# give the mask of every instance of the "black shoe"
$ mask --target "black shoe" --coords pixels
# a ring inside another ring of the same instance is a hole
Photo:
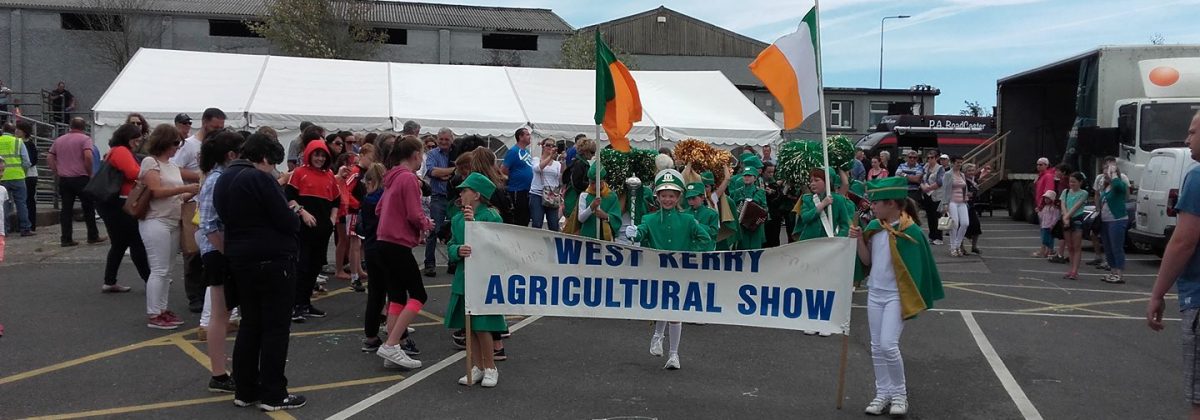
[[[294,308],[291,319],[295,323],[305,323],[305,311],[303,307],[298,306]]]
[[[352,290],[356,292],[364,292],[367,290],[366,289],[363,285],[361,280],[352,280],[351,285]]]
[[[976,247],[972,247],[971,251],[972,253],[981,255],[982,253],[980,249]]]
[[[304,316],[312,318],[324,318],[327,314],[323,311],[318,309],[311,305],[308,305],[304,310]]]
[[[270,412],[282,410],[294,409],[303,407],[306,403],[306,398],[300,395],[290,394],[281,401],[269,403],[265,402],[261,402],[257,405],[261,410]]]
[[[436,276],[436,268],[434,267],[427,267],[423,272],[424,276],[428,277],[432,277]]]
[[[244,400],[235,397],[234,402],[235,406],[240,407],[248,407],[254,405],[260,401],[257,399],[248,399]]]
[[[198,306],[194,306],[190,304],[188,308],[189,312],[194,313],[201,313],[203,310],[203,303],[202,303]]]
[[[417,356],[421,354],[421,351],[415,346],[415,342],[410,339],[405,339],[401,344],[401,348],[407,355],[412,356]]]
[[[370,339],[363,339],[362,344],[361,351],[368,353],[374,353],[383,344],[383,340],[378,337]]]
[[[22,237],[31,237],[36,235],[34,232],[30,231],[22,231],[19,236]]]
[[[329,264],[327,264],[322,267],[320,274],[324,274],[328,276],[330,276],[334,274],[335,273],[333,265]]]
[[[66,242],[62,242],[60,247],[72,247],[80,245],[80,243],[76,241],[70,241]]]
[[[498,349],[500,350],[495,350],[493,354],[493,360],[496,361],[503,361],[507,360],[507,356],[505,350],[506,349]]]
[[[221,393],[236,393],[236,385],[232,378],[227,374],[218,377],[212,377],[208,385],[208,389],[210,392]]]
[[[458,330],[451,333],[452,341],[455,347],[459,349],[465,349],[466,345],[465,330]]]

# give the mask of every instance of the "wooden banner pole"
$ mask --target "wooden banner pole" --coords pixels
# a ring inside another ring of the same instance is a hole
[[[467,386],[474,386],[474,379],[472,374],[473,360],[473,347],[475,344],[473,338],[473,334],[471,326],[471,315],[464,311],[465,319],[466,359],[467,360],[466,364]]]
[[[845,378],[848,362],[848,334],[844,333],[842,335],[842,345],[840,359],[840,364],[838,377],[837,396],[836,408],[840,411],[843,407],[845,384]]]

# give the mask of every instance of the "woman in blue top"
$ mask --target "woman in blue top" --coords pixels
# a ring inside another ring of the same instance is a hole
[[[1071,268],[1063,277],[1064,279],[1077,280],[1079,263],[1082,257],[1081,245],[1082,241],[1083,213],[1083,207],[1088,195],[1087,191],[1081,189],[1085,178],[1080,172],[1075,172],[1069,178],[1068,182],[1069,188],[1062,192],[1060,202],[1064,237]]]
[[[1105,190],[1102,196],[1101,219],[1103,228],[1101,232],[1105,251],[1106,261],[1111,268],[1111,273],[1102,280],[1108,283],[1119,284],[1123,283],[1122,274],[1125,264],[1124,244],[1128,217],[1125,204],[1127,199],[1129,187],[1122,177],[1119,169],[1115,164],[1111,164],[1105,168]]]

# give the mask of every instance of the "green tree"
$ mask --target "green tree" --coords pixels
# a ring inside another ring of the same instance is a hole
[[[960,115],[967,116],[980,117],[984,117],[991,116],[991,112],[986,110],[980,105],[978,101],[964,101],[964,109],[960,110]]]
[[[595,69],[595,46],[594,33],[590,31],[578,31],[564,40],[561,51],[562,51],[559,67],[567,69]],[[609,47],[617,57],[621,61],[631,70],[636,70],[636,63],[632,56],[610,43]]]
[[[246,22],[251,30],[267,39],[287,54],[303,57],[339,59],[371,59],[382,44],[387,41],[387,34],[368,25],[368,17],[374,7],[373,2],[366,0],[267,0],[265,15],[259,17],[260,22]]]

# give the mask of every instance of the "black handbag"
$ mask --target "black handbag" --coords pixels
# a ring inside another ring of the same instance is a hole
[[[82,195],[97,203],[105,203],[113,201],[117,199],[125,179],[124,173],[119,169],[111,165],[106,161],[101,164],[99,171],[91,178],[82,191]]]

